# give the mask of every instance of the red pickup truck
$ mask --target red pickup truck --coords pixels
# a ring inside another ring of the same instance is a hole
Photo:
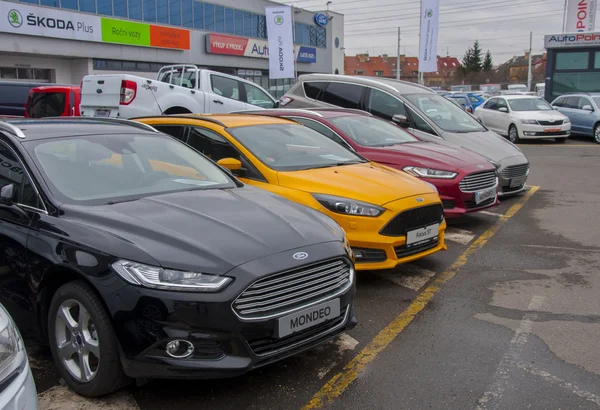
[[[25,105],[25,117],[30,118],[38,118],[64,116],[80,116],[80,86],[42,86],[33,88],[30,91],[28,99]]]

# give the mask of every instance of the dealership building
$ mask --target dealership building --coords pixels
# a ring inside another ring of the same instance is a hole
[[[269,80],[268,49],[265,7],[281,4],[263,0],[217,0],[210,2],[191,0],[22,0],[18,2],[0,0],[0,81],[28,81],[79,84],[83,76],[90,74],[127,73],[153,78],[161,66],[171,64],[190,64],[250,79],[268,89],[276,97],[281,95],[294,83],[293,79]],[[333,12],[315,12],[293,8],[296,73],[343,73],[344,61],[344,16]]]

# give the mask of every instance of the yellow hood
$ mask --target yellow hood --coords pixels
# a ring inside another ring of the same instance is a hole
[[[437,193],[431,185],[400,171],[374,163],[373,162],[317,169],[278,173],[279,185],[289,188],[300,190],[312,193],[319,193],[359,200],[381,206],[396,200],[418,195]]]

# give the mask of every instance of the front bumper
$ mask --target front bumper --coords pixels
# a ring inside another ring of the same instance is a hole
[[[398,215],[409,210],[430,205],[439,204],[439,196],[435,194],[426,194],[402,199],[383,205],[387,212],[379,217],[375,218],[334,215],[323,208],[321,211],[335,218],[338,223],[344,228],[349,242],[355,254],[355,270],[370,270],[391,269],[398,265],[416,260],[447,248],[444,241],[444,234],[446,227],[446,221],[432,221],[428,224],[440,223],[439,229],[438,240],[421,246],[407,247],[406,236],[387,236],[380,233],[383,228]],[[416,202],[417,197],[423,200],[423,202]],[[360,257],[361,253],[365,257]]]
[[[0,410],[13,410],[17,409],[38,410],[38,401],[36,389],[30,367],[28,362],[26,362],[21,371],[4,389],[0,395]]]
[[[529,173],[529,164],[524,156],[518,156],[504,159],[500,161],[501,166],[498,170],[499,187],[498,194],[501,197],[519,194],[526,191],[526,184]]]
[[[517,127],[520,139],[543,139],[566,138],[570,137],[571,123],[564,124],[555,126],[545,126],[530,124],[521,124]]]
[[[241,317],[233,310],[233,301],[254,282],[288,270],[329,260],[343,259],[350,262],[341,242],[331,242],[301,248],[310,256],[309,262],[297,262],[291,257],[295,252],[289,251],[256,260],[237,267],[227,274],[235,279],[223,292],[208,294],[155,290],[125,284],[117,293],[108,296],[115,329],[122,353],[122,361],[125,373],[131,378],[216,378],[233,377],[316,346],[355,326],[356,320],[352,307],[352,302],[356,287],[354,283],[333,295],[324,294],[322,298],[312,300],[301,306],[265,319]],[[339,298],[340,315],[281,338],[277,337],[280,317]],[[194,352],[186,358],[175,358],[168,355],[165,350],[167,343],[174,340],[182,340],[194,345]]]

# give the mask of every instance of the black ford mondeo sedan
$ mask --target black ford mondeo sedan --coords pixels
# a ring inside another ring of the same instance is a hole
[[[49,344],[59,372],[73,390],[88,397],[106,394],[126,384],[132,378],[209,378],[235,376],[314,346],[356,325],[351,305],[355,287],[352,257],[343,231],[330,217],[257,188],[245,186],[202,154],[147,125],[121,120],[72,119],[0,121],[0,298],[25,331],[32,331]]]

